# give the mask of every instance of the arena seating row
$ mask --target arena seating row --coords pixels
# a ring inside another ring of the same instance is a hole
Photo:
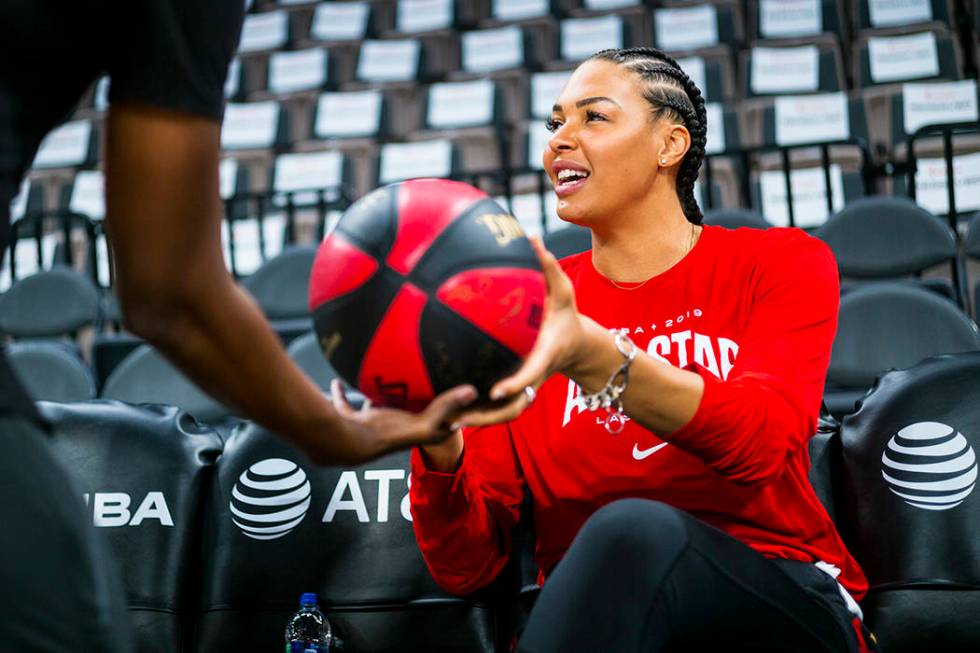
[[[295,166],[316,170],[316,188],[339,188],[352,200],[377,185],[406,175],[405,160],[426,162],[426,173],[444,176],[485,175],[497,181],[492,194],[527,197],[539,181],[511,184],[514,174],[540,168],[539,155],[546,135],[540,123],[572,65],[596,49],[625,43],[623,32],[640,32],[639,42],[659,44],[675,54],[705,90],[712,107],[709,151],[717,161],[715,174],[702,179],[704,204],[724,207],[755,206],[776,221],[815,227],[842,200],[873,193],[917,194],[928,209],[945,214],[945,168],[935,142],[919,154],[917,189],[895,177],[907,160],[906,142],[924,122],[977,120],[975,78],[975,56],[961,37],[970,12],[947,0],[843,3],[833,0],[795,2],[638,2],[454,2],[450,0],[385,1],[353,3],[258,3],[247,17],[239,62],[231,67],[224,145],[231,164],[244,174],[250,192],[277,192],[281,154],[328,150],[332,161],[295,162]],[[35,163],[34,182],[47,187],[44,209],[80,208],[96,182],[73,183],[74,172],[95,164],[100,117],[105,108],[106,84],[101,83],[73,122],[49,139]],[[780,157],[739,158],[745,150],[797,144],[806,139],[847,140],[867,148],[874,174],[863,168],[860,152],[831,150],[829,181],[819,190],[820,171],[812,154],[789,162],[796,169],[792,207],[780,193]],[[958,213],[978,209],[970,185],[980,147],[976,137],[954,141],[961,196]],[[803,113],[831,121],[822,135],[780,118]],[[714,30],[693,30],[706,12],[717,20]],[[803,202],[800,196],[833,194],[830,202]],[[842,110],[836,92],[850,93]],[[549,223],[544,209],[534,222]],[[235,184],[226,184],[226,197],[235,193]]]
[[[140,651],[274,650],[282,644],[282,630],[301,592],[317,591],[348,652],[399,651],[506,651],[533,589],[532,536],[526,531],[516,540],[512,563],[495,586],[466,598],[448,596],[435,585],[422,562],[412,533],[407,495],[408,457],[404,451],[356,468],[317,467],[282,440],[247,422],[223,436],[176,408],[98,401],[69,404],[41,403],[42,411],[54,426],[53,448],[77,481],[95,526],[103,533],[121,573]],[[938,644],[945,651],[973,651],[980,634],[975,616],[980,606],[980,545],[974,535],[980,527],[980,500],[974,491],[977,472],[975,451],[980,445],[980,352],[932,358],[911,369],[884,375],[859,410],[840,425],[826,417],[811,444],[811,481],[872,584],[864,606],[867,622],[889,653],[920,652]]]
[[[824,397],[834,415],[848,414],[882,370],[907,367],[936,354],[980,349],[977,328],[969,316],[980,300],[980,279],[971,284],[955,233],[941,221],[906,199],[868,198],[849,204],[813,233],[831,246],[843,279],[840,322]],[[0,298],[0,332],[19,341],[10,349],[11,358],[38,397],[55,400],[84,399],[98,396],[134,401],[163,401],[186,408],[202,419],[220,421],[229,416],[228,410],[204,395],[139,340],[119,330],[120,315],[111,295],[102,295],[85,275],[64,267],[25,277]],[[333,376],[311,335],[307,301],[309,271],[315,249],[292,246],[243,279],[243,286],[254,296],[291,352],[326,391]],[[559,256],[580,252],[592,246],[587,229],[568,227],[546,234],[545,244]],[[726,226],[770,227],[761,215],[743,211],[707,213],[706,222]],[[976,219],[964,242],[966,255],[980,259],[980,220]],[[95,336],[47,345],[35,340],[75,334],[95,324]]]

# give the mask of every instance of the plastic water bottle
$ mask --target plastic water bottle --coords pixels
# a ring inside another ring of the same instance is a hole
[[[330,623],[319,608],[316,593],[303,593],[300,600],[300,610],[294,614],[287,624],[285,631],[285,653],[305,653],[311,649],[317,653],[329,653],[332,635]]]

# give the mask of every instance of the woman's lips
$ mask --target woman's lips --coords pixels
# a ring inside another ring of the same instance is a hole
[[[583,177],[573,181],[557,183],[555,187],[555,192],[558,197],[564,197],[578,191],[588,181],[589,177]]]

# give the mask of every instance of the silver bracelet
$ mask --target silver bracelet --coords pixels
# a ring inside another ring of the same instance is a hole
[[[611,375],[603,388],[593,394],[582,394],[580,398],[588,410],[593,412],[601,408],[605,409],[607,414],[604,424],[606,431],[614,435],[620,433],[625,425],[621,395],[626,391],[629,379],[629,368],[637,355],[638,349],[631,339],[619,331],[615,337],[615,344],[618,351],[624,358],[623,364]]]

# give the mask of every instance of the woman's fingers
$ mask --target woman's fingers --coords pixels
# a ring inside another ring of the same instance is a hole
[[[331,382],[331,399],[334,407],[339,414],[349,418],[357,413],[347,399],[343,385],[340,380],[335,378]]]
[[[424,428],[434,435],[453,430],[450,424],[466,406],[476,399],[478,393],[475,387],[471,385],[463,385],[446,391],[435,397],[420,415]]]
[[[550,368],[555,354],[554,349],[546,334],[542,334],[529,356],[517,371],[512,375],[503,379],[495,384],[491,390],[490,395],[491,400],[497,401],[511,396],[523,391],[525,387],[530,386],[535,388],[539,387],[551,372]]]
[[[454,428],[472,427],[483,426],[505,422],[516,418],[527,408],[531,401],[526,392],[522,392],[510,397],[505,401],[492,407],[471,410],[463,413],[453,425]]]

